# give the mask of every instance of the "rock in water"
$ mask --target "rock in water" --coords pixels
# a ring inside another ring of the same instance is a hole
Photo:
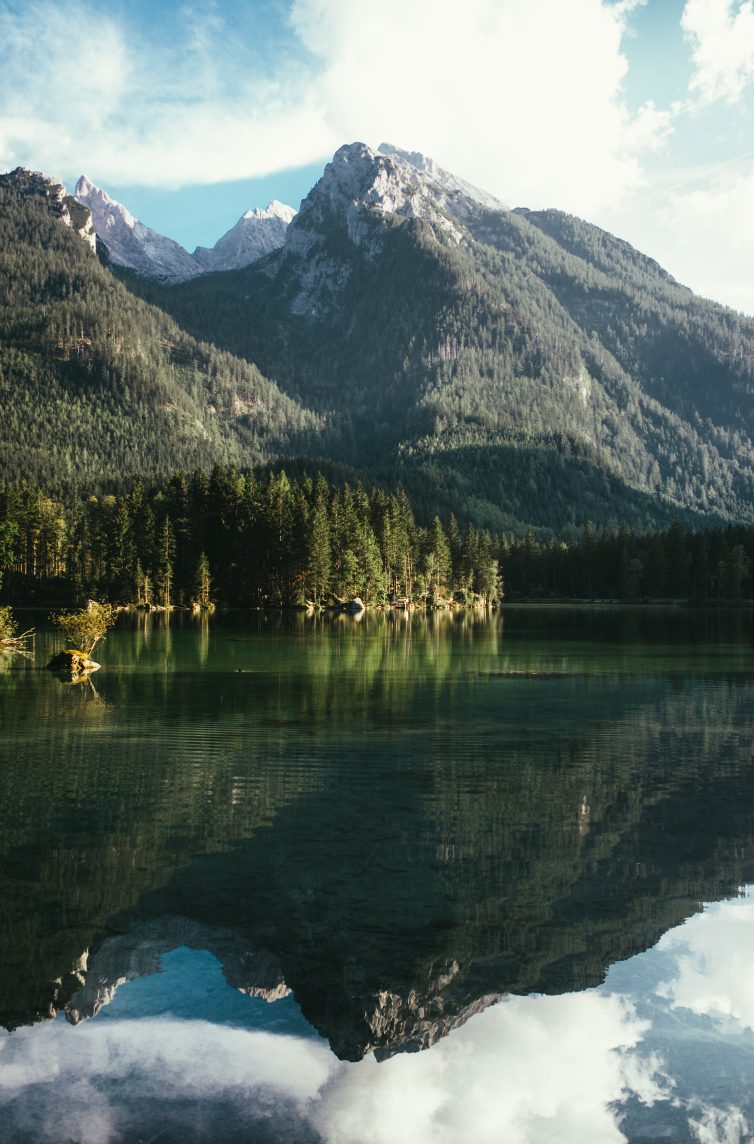
[[[75,675],[91,672],[99,669],[101,665],[92,660],[84,653],[80,651],[68,649],[53,656],[47,665],[47,670]]]

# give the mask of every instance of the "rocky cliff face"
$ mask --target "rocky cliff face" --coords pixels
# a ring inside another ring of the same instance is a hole
[[[209,951],[221,962],[228,985],[249,996],[259,997],[270,1003],[288,997],[290,990],[283,979],[281,967],[273,954],[253,948],[237,933],[229,929],[203,925],[191,919],[180,917],[173,917],[138,924],[123,934],[106,938],[91,957],[85,951],[74,970],[82,986],[65,1005],[65,1014],[73,1025],[92,1017],[112,1001],[118,989],[129,981],[160,972],[161,956],[181,946]]]
[[[46,200],[52,213],[62,222],[81,236],[94,252],[96,248],[96,234],[91,211],[73,197],[68,194],[62,182],[55,178],[50,178],[26,168],[19,167],[5,175],[0,175],[0,186],[5,185],[12,188],[18,195],[41,198]]]
[[[323,175],[302,204],[301,209],[286,237],[285,251],[303,258],[322,242],[322,236],[333,226],[346,235],[350,243],[374,255],[380,244],[379,222],[386,224],[390,215],[403,219],[421,218],[431,222],[458,244],[463,238],[463,227],[480,208],[503,209],[502,204],[492,197],[439,168],[434,162],[417,152],[411,154],[384,143],[376,153],[363,143],[357,142],[339,148]]]
[[[111,260],[115,265],[130,269],[144,276],[167,282],[184,281],[202,272],[189,253],[175,241],[159,234],[133,217],[123,205],[112,199],[101,189],[82,176],[75,187],[75,199],[91,211],[95,231],[107,248]]]
[[[465,225],[482,210],[482,202],[497,202],[445,172],[419,153],[409,154],[386,144],[376,152],[361,142],[341,146],[304,202],[287,232],[279,266],[270,268],[271,277],[282,269],[284,277],[295,281],[290,309],[295,316],[315,321],[327,320],[337,300],[352,279],[354,254],[371,262],[379,260],[387,237],[397,224],[412,219],[426,220],[453,245],[460,245],[466,233]]]
[[[76,201],[91,210],[94,230],[106,247],[112,264],[132,270],[144,277],[167,283],[183,282],[209,271],[238,269],[248,265],[283,245],[287,228],[295,214],[295,210],[276,201],[271,202],[266,210],[249,210],[211,249],[199,247],[191,254],[175,241],[160,234],[133,217],[127,209],[82,175],[77,184],[75,192]]]
[[[410,220],[422,220],[430,224],[441,238],[456,247],[471,239],[486,212],[506,209],[499,200],[439,167],[433,160],[418,152],[407,152],[385,142],[375,152],[364,143],[357,142],[340,147],[290,225],[281,254],[286,257],[286,274],[298,264],[298,288],[291,303],[292,314],[317,321],[327,317],[330,306],[351,279],[354,253],[374,262],[380,258],[387,236],[397,225]]]
[[[273,1003],[291,995],[278,957],[250,943],[241,932],[231,928],[204,924],[188,917],[174,916],[136,922],[122,933],[106,937],[93,954],[86,950],[76,961],[66,979],[73,992],[63,1008],[69,1023],[76,1024],[94,1017],[113,1000],[119,988],[133,980],[161,972],[162,956],[182,946],[210,951],[220,963],[228,985],[246,995]],[[427,1049],[477,1013],[504,998],[504,993],[490,992],[469,998],[458,961],[437,967],[423,983],[402,993],[385,989],[376,993],[356,993],[349,999],[348,1016],[343,1013],[330,1034],[334,1051],[342,1058],[357,1060],[373,1051],[379,1060],[400,1053]],[[54,1003],[49,1016],[58,1010]]]

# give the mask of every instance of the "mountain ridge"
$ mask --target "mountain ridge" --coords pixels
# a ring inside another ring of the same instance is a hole
[[[185,281],[208,271],[236,269],[247,265],[282,245],[287,227],[295,213],[294,209],[274,200],[263,210],[257,209],[246,211],[231,229],[218,239],[213,248],[196,247],[192,254],[174,240],[160,234],[133,216],[126,207],[82,175],[76,184],[75,199],[91,211],[94,230],[106,247],[112,263],[158,281],[170,283]]]
[[[320,419],[287,397],[255,368],[182,331],[166,313],[144,302],[120,282],[96,257],[88,210],[65,193],[62,183],[19,169],[0,179],[0,476],[42,483],[49,491],[89,483],[97,489],[136,477],[155,477],[181,467],[235,463],[250,466],[303,450]]]
[[[604,526],[663,527],[679,514],[683,519],[754,520],[754,321],[696,296],[650,258],[594,225],[556,211],[511,210],[418,154],[384,144],[376,152],[359,142],[341,146],[290,222],[276,209],[264,213],[286,226],[281,244],[244,268],[211,272],[171,285],[111,267],[131,292],[167,313],[186,334],[226,354],[230,370],[257,369],[309,426],[305,454],[417,492],[431,512],[451,509],[495,530],[535,526],[570,536],[588,521]],[[277,460],[297,455],[282,438]]]
[[[438,182],[427,165],[355,143],[339,149],[288,229],[284,246],[256,265],[226,277],[214,275],[161,292],[158,301],[194,333],[256,363],[292,396],[328,416],[347,408],[353,443],[349,459],[437,476],[477,505],[490,526],[515,519],[556,528],[580,527],[588,518],[612,524],[641,520],[610,483],[616,481],[666,510],[747,520],[754,518],[754,321],[694,295],[650,258],[588,223],[559,213],[494,209],[459,187]],[[560,521],[551,510],[563,486],[573,490],[575,501]],[[520,488],[518,459],[531,469],[529,492]]]

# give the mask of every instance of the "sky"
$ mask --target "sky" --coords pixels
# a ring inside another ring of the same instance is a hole
[[[277,198],[297,207],[339,145],[359,139],[376,148],[383,140],[426,155],[512,206],[557,207],[605,227],[655,258],[686,286],[746,312],[754,309],[754,0],[379,0],[109,0],[0,0],[0,171],[23,165],[63,179],[70,188],[82,172],[144,221],[190,248],[212,244],[248,209]]]

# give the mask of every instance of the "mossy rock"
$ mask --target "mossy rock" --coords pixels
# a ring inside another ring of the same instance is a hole
[[[100,665],[91,659],[84,653],[78,650],[68,649],[52,657],[47,665],[47,669],[52,671],[77,675],[99,669]]]

